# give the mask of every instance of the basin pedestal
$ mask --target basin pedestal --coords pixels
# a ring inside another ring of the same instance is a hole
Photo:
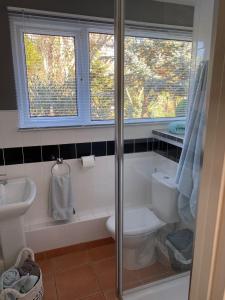
[[[19,217],[10,219],[2,221],[0,221],[0,242],[4,264],[4,268],[6,269],[10,267],[15,264],[16,259],[19,253],[22,248],[26,247],[25,233],[24,230],[23,221],[23,217],[21,216]]]
[[[17,256],[22,248],[26,247],[26,241],[25,237],[23,217],[32,204],[36,196],[36,186],[34,182],[30,179],[25,177],[26,178],[21,178],[7,179],[6,182],[0,184],[0,255],[2,258],[2,260],[0,256],[0,268],[3,260],[5,269],[13,265],[14,265]]]

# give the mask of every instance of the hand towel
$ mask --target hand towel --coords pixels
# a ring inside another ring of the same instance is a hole
[[[74,211],[74,197],[72,191],[71,180],[70,175],[66,174],[68,175],[53,175],[51,179],[50,185],[49,204],[49,215],[56,221],[68,221],[72,218]]]
[[[183,121],[174,121],[176,122],[171,122],[168,126],[168,131],[173,134],[184,135],[185,131],[185,122]]]

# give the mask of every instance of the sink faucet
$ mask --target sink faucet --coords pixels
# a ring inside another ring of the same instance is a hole
[[[7,183],[7,179],[5,178],[4,179],[0,179],[0,184],[6,185]],[[8,175],[6,174],[0,174],[0,177],[6,177]]]

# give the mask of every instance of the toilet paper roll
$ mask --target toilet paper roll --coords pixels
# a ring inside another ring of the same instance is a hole
[[[83,168],[89,168],[94,167],[95,163],[95,156],[93,155],[89,156],[85,156],[81,157],[81,161]]]

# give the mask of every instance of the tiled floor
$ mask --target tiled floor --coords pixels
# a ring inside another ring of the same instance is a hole
[[[42,269],[45,293],[44,300],[74,300],[78,299],[89,300],[113,300],[117,299],[115,295],[115,274],[116,270],[115,263],[115,244],[111,241],[107,240],[106,242],[94,247],[90,245],[65,254],[58,255],[53,257],[49,256],[39,257],[37,261]],[[125,271],[125,284],[126,288],[131,288],[166,277],[172,274],[172,272],[169,268],[165,267],[158,263],[156,263],[150,267],[137,271]]]

